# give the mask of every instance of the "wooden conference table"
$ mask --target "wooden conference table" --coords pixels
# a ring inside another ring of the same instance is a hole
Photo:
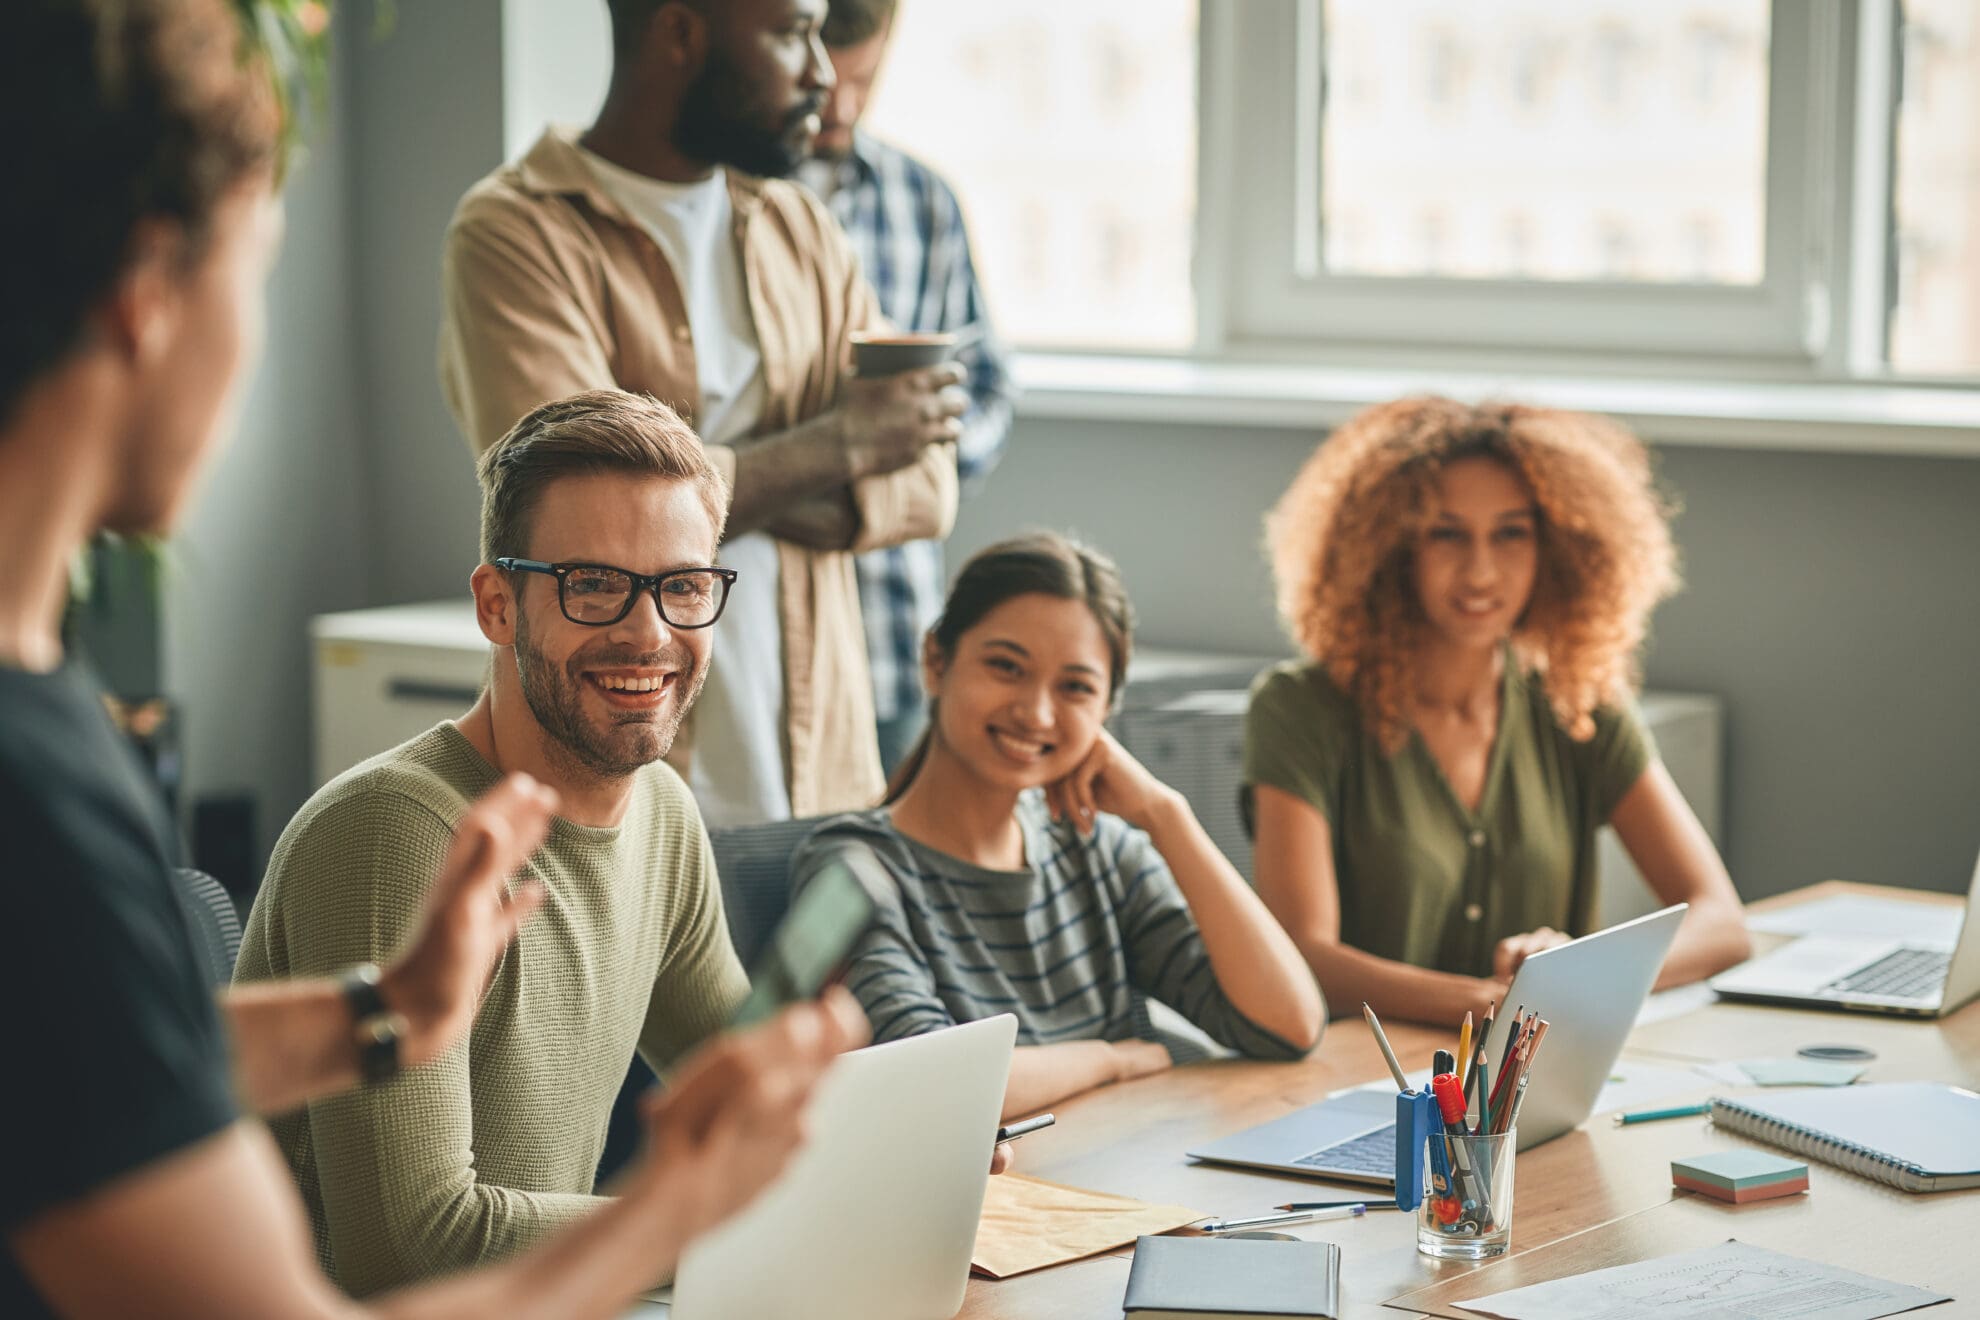
[[[1950,1294],[1955,1304],[1926,1314],[1980,1314],[1980,1254],[1971,1249],[1980,1221],[1980,1190],[1914,1196],[1810,1160],[1811,1191],[1805,1196],[1733,1206],[1672,1190],[1671,1159],[1756,1142],[1714,1130],[1704,1117],[1621,1127],[1599,1114],[1581,1128],[1518,1156],[1511,1253],[1476,1267],[1436,1262],[1416,1252],[1414,1216],[1391,1212],[1285,1230],[1342,1245],[1342,1316],[1386,1320],[1412,1314],[1463,1315],[1448,1304],[1569,1273],[1718,1243],[1729,1237]],[[1275,1118],[1342,1088],[1388,1076],[1370,1033],[1358,1018],[1333,1022],[1315,1056],[1299,1064],[1211,1063],[1180,1069],[1057,1104],[1058,1125],[1018,1143],[1016,1169],[1036,1177],[1229,1217],[1266,1214],[1276,1203],[1356,1194],[1348,1185],[1196,1164],[1183,1156],[1188,1146]],[[1636,1029],[1624,1059],[1682,1069],[1690,1063],[1788,1055],[1810,1043],[1849,1043],[1876,1051],[1864,1081],[1936,1080],[1980,1089],[1980,1000],[1948,1018],[1931,1021],[1717,1003]],[[1118,1317],[1132,1253],[1125,1250],[1005,1280],[972,1279],[961,1315],[972,1320],[1084,1320]],[[1846,892],[1952,906],[1952,897],[1830,882],[1754,904],[1755,912]],[[1454,1048],[1454,1032],[1393,1023],[1387,1031],[1407,1068],[1425,1067],[1435,1047]],[[1700,1075],[1695,1093],[1670,1095],[1672,1105],[1729,1090]],[[1396,1308],[1384,1303],[1416,1293]]]

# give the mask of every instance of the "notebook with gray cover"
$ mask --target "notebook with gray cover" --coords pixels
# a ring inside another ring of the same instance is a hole
[[[1944,1191],[1980,1186],[1980,1094],[1930,1081],[1787,1090],[1772,1094],[1713,1099],[1713,1124],[1912,1192]]]
[[[1711,980],[1711,989],[1728,998],[1806,1007],[1822,1007],[1920,1017],[1942,1017],[1980,995],[1980,863],[1976,863],[1963,918],[1948,910],[1944,941],[1867,940],[1832,936],[1806,936],[1735,967]]]
[[[1333,1242],[1253,1240],[1239,1238],[1142,1236],[1137,1241],[1122,1307],[1129,1320],[1235,1320],[1241,1317],[1279,1317],[1332,1319],[1338,1315],[1341,1248]]]
[[[1688,905],[1680,904],[1583,937],[1527,958],[1517,973],[1486,1049],[1495,1077],[1516,1006],[1538,1011],[1551,1024],[1545,1045],[1532,1070],[1518,1125],[1518,1147],[1523,1150],[1574,1129],[1589,1116],[1653,983]],[[1395,1159],[1395,1091],[1385,1087],[1347,1091],[1273,1121],[1189,1151],[1191,1158],[1342,1181],[1392,1185]],[[1404,1060],[1405,1069],[1429,1061]]]

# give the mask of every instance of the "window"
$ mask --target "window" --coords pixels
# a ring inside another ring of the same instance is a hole
[[[1197,180],[1197,16],[1195,0],[1015,0],[969,5],[925,0],[901,6],[891,49],[865,126],[936,167],[956,189],[970,223],[972,248],[1000,335],[1026,347],[1186,351],[1196,340],[1191,267]]]
[[[1980,374],[1980,7],[1968,0],[1220,0],[1004,0],[992,6],[929,3],[905,4],[868,127],[936,165],[959,190],[999,328],[1021,347],[1350,362],[1661,362],[1673,371],[1789,378]]]
[[[1820,0],[1502,0],[1292,0],[1274,5],[1231,4],[1225,12],[1233,55],[1217,70],[1229,79],[1234,138],[1211,158],[1230,163],[1222,188],[1244,201],[1212,248],[1217,317],[1204,339],[1234,352],[1288,343],[1737,356],[1783,364],[1808,360],[1834,313],[1832,216],[1821,200],[1834,175],[1835,99],[1809,96],[1840,67],[1840,6]]]
[[[1480,6],[1337,0],[1325,7],[1324,87],[1341,86],[1354,70],[1389,69],[1392,94],[1386,101],[1327,101],[1321,115],[1319,213],[1324,268],[1331,273],[1566,281],[1619,280],[1755,285],[1761,281],[1765,193],[1768,18],[1766,0],[1720,0],[1710,26],[1676,7],[1622,6],[1624,16],[1590,21],[1598,11],[1584,2]],[[1440,216],[1434,243],[1397,244],[1374,260],[1358,260],[1336,241],[1341,217],[1350,207],[1373,214],[1384,229],[1428,212]],[[1700,214],[1737,241],[1701,264],[1693,227]],[[1546,217],[1545,241],[1527,225],[1518,241],[1506,239],[1508,213]],[[1700,41],[1714,62],[1710,92],[1701,96]],[[1412,62],[1422,69],[1424,97],[1406,95]],[[1647,87],[1687,94],[1642,95]]]
[[[1901,45],[1901,95],[1896,122],[1894,211],[1897,293],[1890,331],[1890,360],[1895,369],[1911,373],[1980,375],[1980,12],[1970,0],[1906,0]]]

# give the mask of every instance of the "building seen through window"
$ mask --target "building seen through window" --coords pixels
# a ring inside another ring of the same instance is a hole
[[[1325,100],[1319,122],[1318,258],[1325,275],[1757,288],[1766,274],[1770,0],[1495,0],[1322,0]],[[969,217],[978,263],[1002,334],[1021,347],[1174,352],[1196,347],[1197,0],[1009,0],[987,7],[921,1],[902,5],[893,51],[867,126],[930,162],[955,183]],[[1980,374],[1980,7],[1968,0],[1904,0],[1903,95],[1897,107],[1890,363],[1902,373]]]

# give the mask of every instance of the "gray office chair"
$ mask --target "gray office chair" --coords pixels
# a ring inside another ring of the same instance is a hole
[[[753,964],[789,905],[791,856],[823,818],[811,818],[709,831],[722,892],[725,912],[733,946],[746,970]],[[609,1120],[606,1143],[596,1175],[601,1185],[629,1160],[639,1141],[638,1099],[656,1080],[644,1060],[635,1054]]]
[[[186,922],[195,952],[208,981],[215,986],[224,986],[230,982],[239,951],[242,929],[234,903],[224,887],[210,875],[191,869],[177,869],[172,874],[172,890]]]
[[[791,856],[825,817],[810,818],[709,831],[719,875],[732,942],[745,968],[751,967],[788,906],[791,883],[789,868]]]

